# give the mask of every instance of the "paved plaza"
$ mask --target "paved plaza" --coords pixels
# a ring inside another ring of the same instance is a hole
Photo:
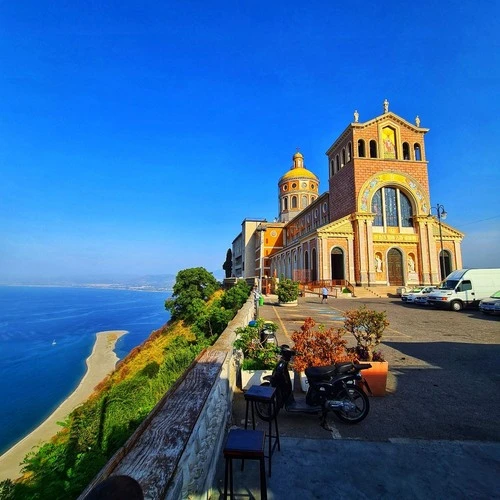
[[[500,498],[500,432],[499,428],[500,400],[500,317],[486,316],[476,310],[467,310],[460,313],[406,305],[396,298],[378,299],[331,299],[323,305],[319,297],[301,297],[298,307],[280,307],[275,296],[270,295],[260,308],[259,315],[278,324],[278,342],[291,344],[290,335],[294,330],[298,330],[307,316],[326,326],[343,326],[343,311],[365,305],[369,308],[386,311],[390,323],[380,347],[389,363],[388,394],[384,397],[370,399],[370,415],[358,425],[343,424],[333,415],[329,416],[330,431],[323,430],[316,415],[287,414],[283,409],[278,416],[282,447],[273,457],[273,473],[268,482],[268,498],[406,498],[410,499],[447,498]],[[258,473],[250,461],[234,480],[241,498],[258,498]],[[244,426],[244,402],[242,393],[236,393],[233,404],[233,426]],[[223,461],[221,459],[216,487],[223,488]]]

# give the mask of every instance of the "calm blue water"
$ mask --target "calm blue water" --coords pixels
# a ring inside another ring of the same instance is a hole
[[[129,332],[118,340],[115,351],[120,360],[150,335],[169,320],[169,314],[164,307],[164,301],[170,294],[166,292],[143,292],[124,290],[69,288],[8,287],[0,287],[0,391],[1,399],[0,424],[0,454],[4,452],[45,419],[78,385],[86,370],[85,360],[91,353],[97,332],[107,330],[125,330]]]

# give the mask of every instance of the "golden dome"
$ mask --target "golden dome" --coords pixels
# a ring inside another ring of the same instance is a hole
[[[299,168],[292,168],[282,176],[279,182],[289,179],[296,178],[303,178],[315,180],[318,183],[318,177],[313,173],[305,168]],[[295,154],[300,154],[299,152]]]

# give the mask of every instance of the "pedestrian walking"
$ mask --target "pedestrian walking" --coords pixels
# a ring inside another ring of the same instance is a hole
[[[328,289],[325,287],[323,287],[322,290],[322,299],[321,303],[326,302],[327,302],[328,298]]]

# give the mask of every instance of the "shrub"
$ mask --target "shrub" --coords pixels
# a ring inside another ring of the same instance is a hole
[[[242,327],[236,329],[237,338],[233,344],[234,348],[242,351],[244,358],[242,368],[255,370],[260,369],[273,369],[278,362],[279,349],[274,343],[268,342],[261,342],[260,333],[264,325],[264,321],[260,319],[253,325]],[[269,324],[267,328],[276,330],[277,326],[273,324],[272,328]]]
[[[374,353],[374,349],[380,342],[385,328],[389,325],[385,311],[381,312],[367,309],[365,305],[356,310],[346,311],[344,325],[345,329],[351,333],[356,340],[357,344],[351,351],[359,361],[383,361],[383,357],[380,351]]]
[[[311,366],[327,366],[339,362],[352,360],[353,356],[348,353],[346,348],[347,342],[344,338],[346,331],[341,328],[332,328],[327,329],[321,324],[315,329],[316,324],[314,320],[309,317],[300,328],[300,331],[293,332],[291,337],[294,344],[294,349],[297,354],[294,359],[293,364],[294,369],[300,372]]]
[[[290,302],[298,299],[299,293],[299,282],[294,281],[288,278],[281,278],[278,284],[276,293],[280,302]]]

